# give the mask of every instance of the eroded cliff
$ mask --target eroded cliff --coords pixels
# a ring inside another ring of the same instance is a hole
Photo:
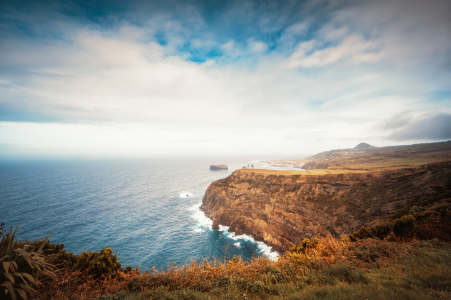
[[[282,172],[274,173],[256,170],[237,170],[226,178],[212,183],[206,191],[201,208],[214,222],[213,229],[217,228],[219,224],[229,226],[229,231],[239,234],[249,234],[258,240],[263,241],[281,253],[287,250],[294,244],[300,244],[304,238],[321,237],[329,235],[337,236],[350,233],[365,224],[392,214],[406,205],[421,202],[448,192],[451,188],[451,162],[443,162],[412,168],[406,168],[397,170],[319,175],[294,175]]]

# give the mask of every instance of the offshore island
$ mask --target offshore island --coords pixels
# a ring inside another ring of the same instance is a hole
[[[354,148],[326,151],[302,160],[268,162],[275,166],[296,166],[299,170],[238,169],[225,178],[211,183],[204,195],[201,208],[213,222],[213,230],[224,224],[237,235],[248,234],[270,246],[280,254],[276,262],[262,256],[245,262],[241,257],[230,257],[224,248],[224,257],[188,262],[181,266],[171,265],[165,270],[142,270],[121,265],[112,249],[106,248],[98,252],[84,252],[79,255],[66,251],[63,244],[53,244],[47,239],[35,241],[18,240],[13,229],[0,228],[2,263],[5,272],[0,277],[0,299],[266,299],[451,299],[451,141],[447,142],[389,147],[377,147],[362,143]]]

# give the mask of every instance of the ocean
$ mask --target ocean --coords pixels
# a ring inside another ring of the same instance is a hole
[[[83,251],[97,251],[110,246],[124,268],[129,265],[133,267],[141,266],[141,270],[146,271],[153,267],[165,269],[169,265],[176,263],[180,265],[190,260],[200,260],[205,258],[241,256],[246,260],[263,255],[273,259],[277,258],[277,253],[271,251],[270,247],[246,235],[236,236],[223,225],[218,232],[211,229],[212,222],[199,209],[204,193],[211,182],[224,178],[238,168],[251,162],[257,167],[266,167],[261,163],[240,158],[209,158],[203,157],[114,160],[24,160],[0,161],[0,219],[7,227],[19,225],[16,237],[29,240],[43,239],[51,232],[50,242],[55,243],[64,242],[66,250],[79,254]],[[229,171],[209,171],[210,164],[225,164],[229,166]]]

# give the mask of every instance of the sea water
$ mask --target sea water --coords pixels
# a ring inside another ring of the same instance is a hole
[[[64,242],[66,250],[79,254],[83,251],[97,251],[110,246],[123,266],[139,266],[145,271],[153,267],[162,268],[174,263],[182,264],[190,260],[200,260],[206,258],[240,256],[247,260],[254,256],[264,255],[274,260],[278,256],[270,247],[246,235],[236,235],[227,231],[227,227],[221,225],[219,231],[211,230],[212,222],[199,209],[204,193],[210,183],[230,175],[232,171],[250,163],[258,167],[266,166],[261,163],[240,158],[165,158],[117,160],[48,160],[0,161],[0,219],[7,227],[19,225],[17,236],[22,239],[33,240],[44,238],[51,232],[50,241],[56,243]],[[209,171],[210,164],[228,164],[229,171]]]

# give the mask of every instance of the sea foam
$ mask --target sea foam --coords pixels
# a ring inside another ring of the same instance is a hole
[[[198,203],[190,207],[188,210],[191,211],[191,217],[195,219],[198,223],[201,226],[209,228],[213,225],[213,221],[207,217],[206,216],[200,209],[200,207],[202,203]]]
[[[276,251],[272,251],[272,247],[267,245],[263,242],[255,240],[252,236],[244,234],[240,235],[236,235],[236,234],[232,232],[228,232],[229,227],[227,226],[219,225],[219,230],[217,231],[222,231],[226,237],[238,242],[233,244],[238,248],[242,244],[238,241],[243,240],[248,241],[256,244],[261,253],[269,259],[274,261],[278,259],[280,255]],[[192,212],[191,217],[195,219],[199,224],[200,226],[205,227],[210,230],[214,222],[206,216],[200,209],[201,203],[197,204],[192,206],[188,210]]]

